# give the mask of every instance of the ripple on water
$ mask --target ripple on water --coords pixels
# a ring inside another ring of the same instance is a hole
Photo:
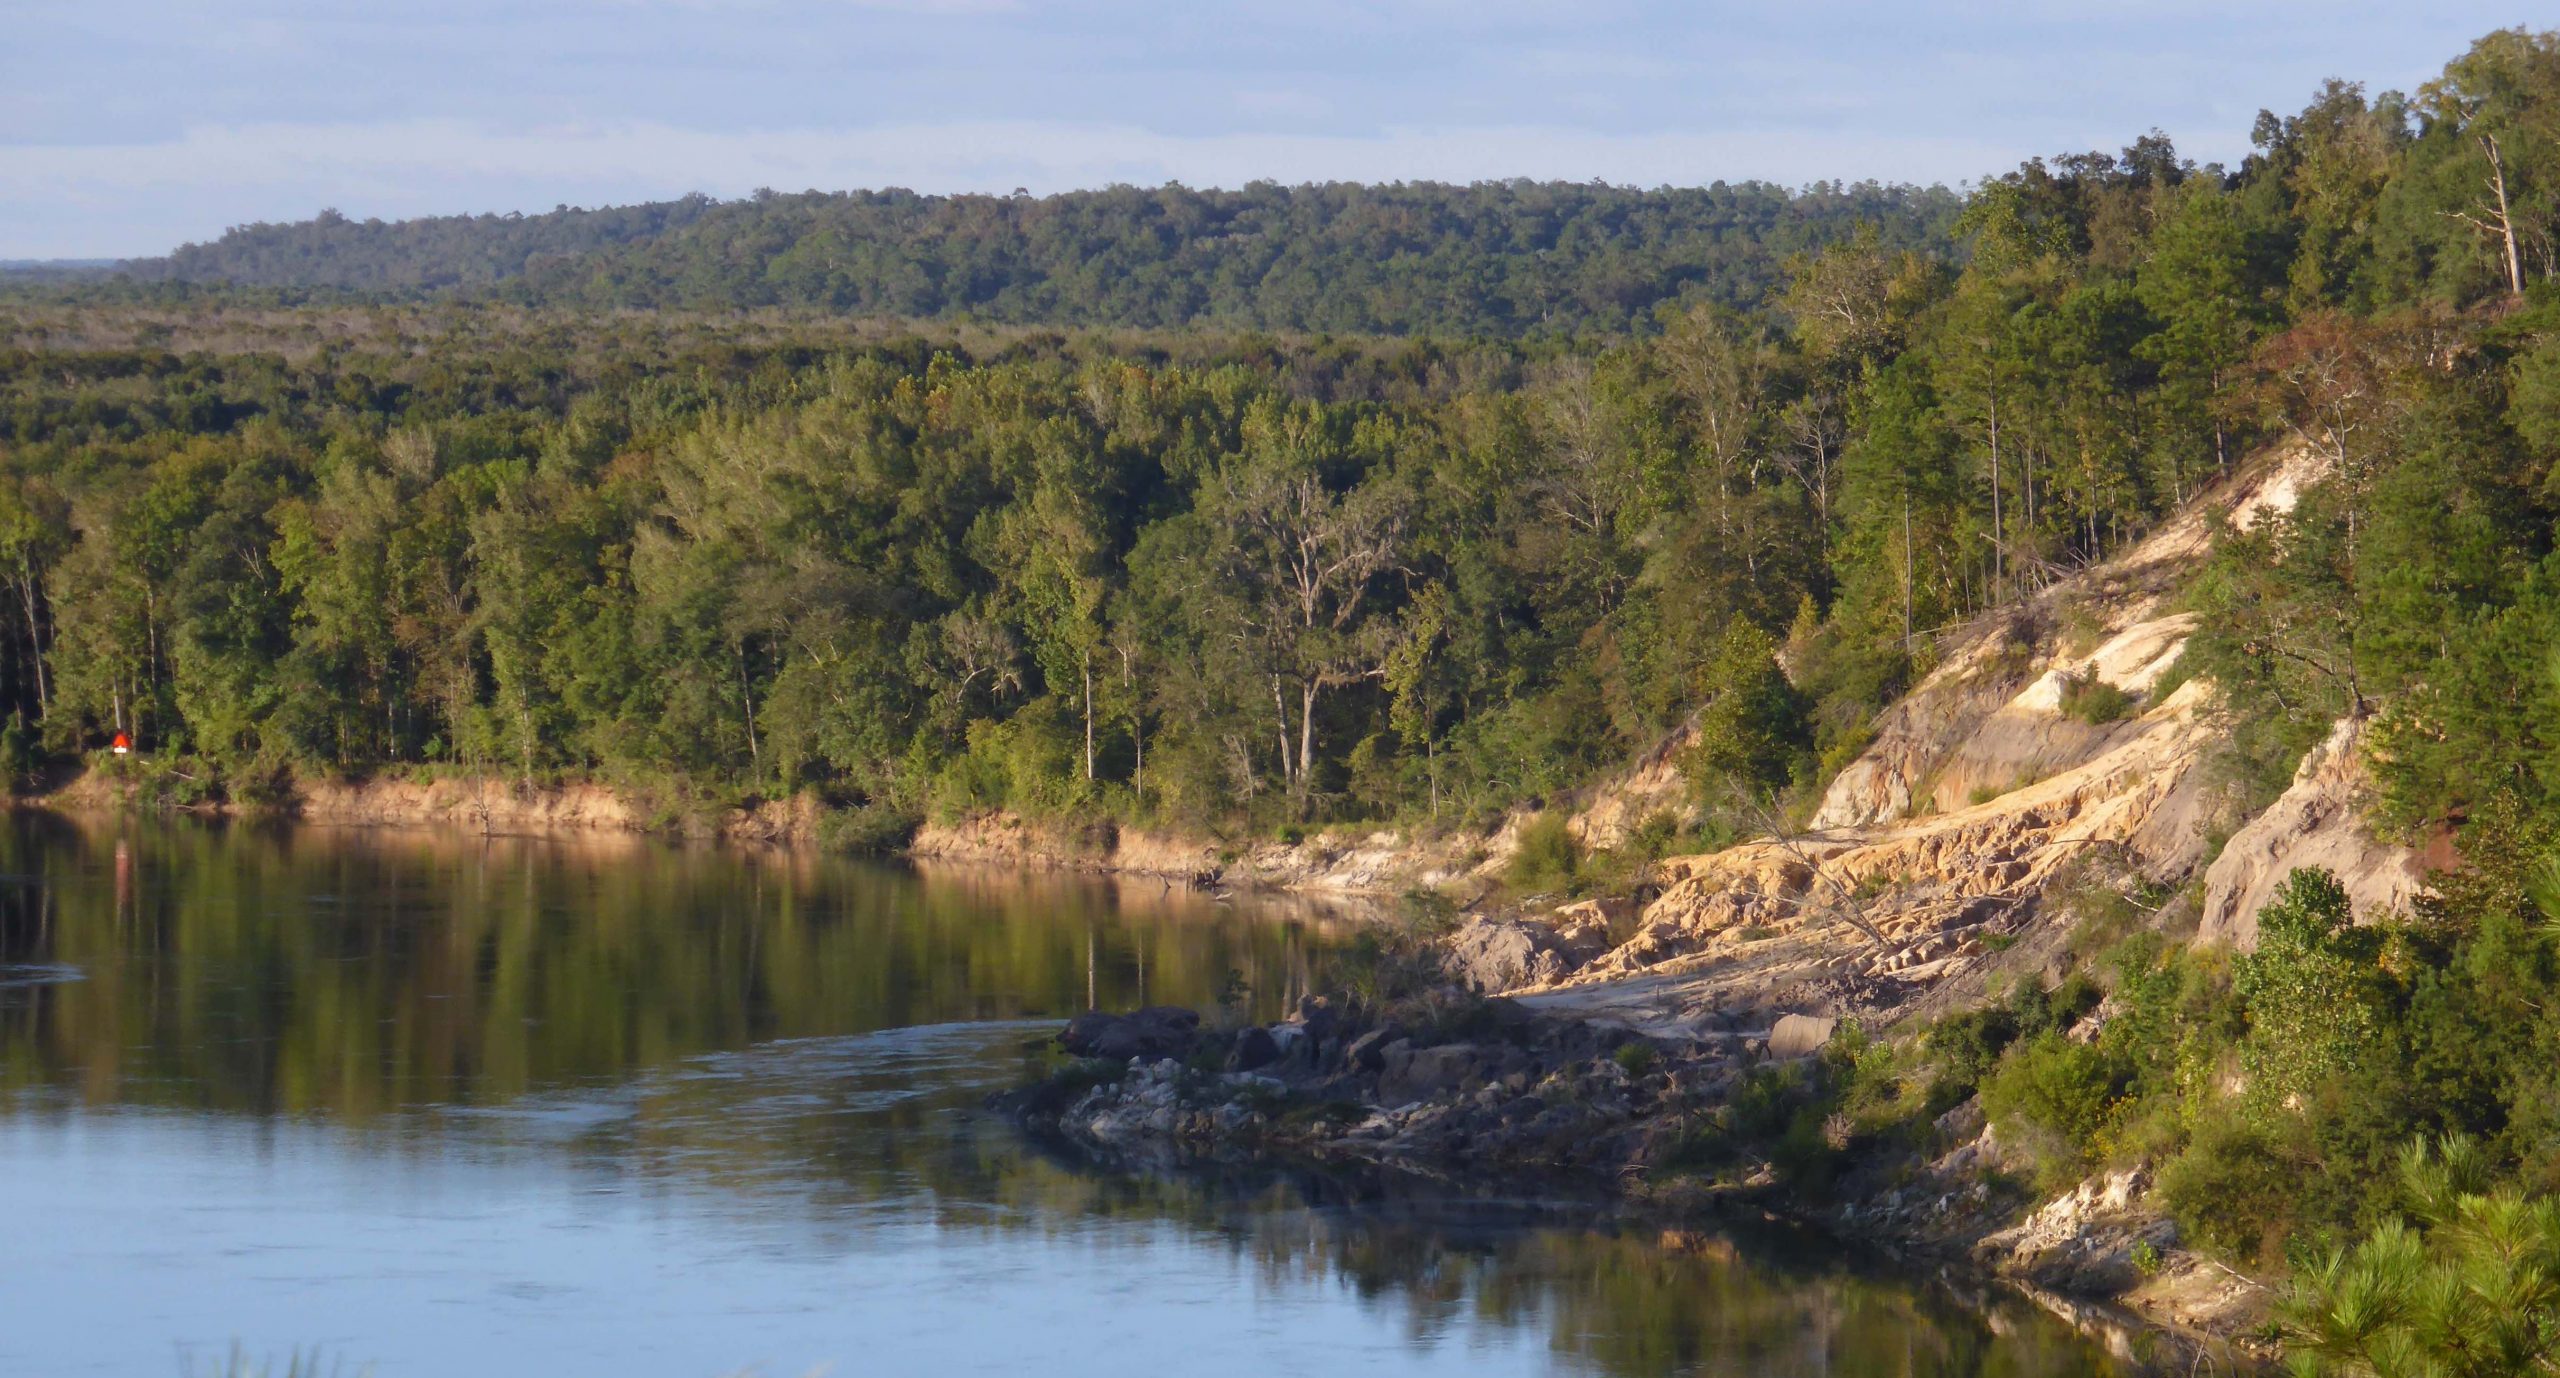
[[[74,965],[47,963],[0,964],[0,989],[45,986],[87,980],[87,972]]]
[[[881,1114],[901,1106],[971,1103],[1015,1080],[1019,1072],[1002,1053],[1053,1027],[1052,1020],[917,1025],[862,1034],[782,1040],[697,1056],[611,1084],[525,1094],[497,1104],[437,1106],[428,1113],[447,1121],[484,1127],[511,1141],[568,1143],[624,1131],[645,1117],[654,1132],[718,1126],[732,1133],[746,1125]]]

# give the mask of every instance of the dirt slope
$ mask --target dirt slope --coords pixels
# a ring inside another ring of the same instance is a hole
[[[2205,684],[2164,682],[2194,624],[2164,602],[2207,550],[2216,517],[2242,524],[2288,506],[2317,471],[2297,452],[2267,457],[2121,557],[2056,584],[2023,606],[1952,634],[1939,665],[1880,721],[1873,744],[1835,779],[1804,832],[1663,863],[1661,888],[1626,941],[1558,981],[1526,992],[1541,1007],[1594,1014],[1655,1032],[1754,1037],[1785,1012],[1861,1016],[1879,1025],[1931,1007],[1934,989],[1980,979],[1996,953],[2013,968],[2059,953],[2061,934],[2035,922],[2067,883],[2183,882],[2205,863],[2221,797],[2204,766],[2216,736]],[[2247,942],[2246,914],[2297,864],[2330,865],[2365,907],[2404,903],[2418,880],[2414,857],[2378,842],[2356,819],[2355,725],[2343,724],[2282,800],[2240,829],[2209,870],[2207,937]],[[2133,696],[2130,711],[2113,721],[2088,722],[2065,711],[2065,677],[2093,675]]]

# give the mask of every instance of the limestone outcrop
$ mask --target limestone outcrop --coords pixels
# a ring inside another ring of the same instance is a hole
[[[1741,1034],[1788,1012],[1898,1019],[1937,986],[1982,970],[1991,954],[2038,942],[2058,955],[2061,934],[2034,921],[2073,892],[2106,885],[2123,895],[2189,880],[2207,860],[2211,832],[2237,822],[2206,764],[2219,734],[2206,683],[2174,672],[2196,619],[2169,602],[2223,518],[2242,525],[2289,505],[2317,467],[2300,452],[2273,456],[2117,559],[2057,582],[2027,602],[1945,636],[1936,668],[1879,719],[1869,747],[1836,777],[1803,831],[1658,864],[1658,889],[1627,939],[1559,978],[1535,972],[1521,987],[1543,1009],[1600,1016],[1657,1035]],[[2212,870],[2210,935],[2229,931],[2294,864],[2329,864],[2370,904],[2402,903],[2418,881],[2414,857],[2384,846],[2355,820],[2353,740],[2335,737],[2278,805],[2240,831]],[[1594,825],[1627,814],[1585,810]]]
[[[2424,870],[2416,851],[2378,839],[2357,808],[2369,784],[2360,751],[2365,723],[2353,718],[2339,720],[2327,738],[2307,755],[2285,793],[2235,832],[2206,873],[2200,943],[2226,943],[2242,951],[2256,947],[2258,912],[2296,868],[2322,867],[2337,875],[2362,919],[2405,907],[2423,884]]]

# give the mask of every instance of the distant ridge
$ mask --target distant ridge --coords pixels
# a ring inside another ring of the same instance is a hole
[[[103,273],[121,266],[126,260],[110,258],[72,259],[22,259],[0,259],[0,273],[27,275],[75,275]]]
[[[1015,324],[1159,327],[1194,323],[1304,331],[1515,335],[1640,329],[1664,301],[1698,296],[1738,307],[1757,304],[1784,282],[1786,259],[1874,226],[1888,248],[1940,246],[1961,202],[1945,188],[1820,184],[1797,190],[1756,182],[1645,190],[1596,184],[1516,182],[1252,185],[1233,191],[1122,187],[1047,196],[930,196],[899,190],[759,195],[725,203],[705,196],[614,208],[359,222],[329,210],[306,222],[238,226],[213,242],[122,265],[137,280],[342,292],[389,298],[465,295],[549,305],[705,309],[782,307],[925,318],[959,315]]]

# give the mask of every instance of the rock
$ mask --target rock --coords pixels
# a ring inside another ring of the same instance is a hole
[[[1271,1032],[1257,1026],[1245,1029],[1239,1036],[1227,1060],[1227,1070],[1249,1072],[1258,1070],[1279,1060],[1282,1055],[1280,1044]]]
[[[2111,993],[2087,1014],[2083,1016],[2064,1032],[2070,1042],[2087,1045],[2095,1043],[2109,1022],[2122,1012],[2123,1003],[2116,995]]]
[[[1615,943],[1613,935],[1625,933],[1631,927],[1640,907],[1632,897],[1605,897],[1584,900],[1558,908],[1547,921],[1561,943],[1571,948],[1590,948],[1593,956]]]
[[[1597,957],[1607,946],[1605,926],[1596,938],[1586,931],[1569,940],[1544,923],[1522,920],[1477,918],[1450,936],[1442,959],[1451,976],[1472,991],[1488,994],[1559,980]]]
[[[1401,1105],[1459,1091],[1479,1069],[1483,1057],[1475,1045],[1463,1043],[1416,1049],[1404,1041],[1388,1048],[1379,1085],[1379,1098],[1382,1104]]]
[[[1093,1048],[1102,1033],[1121,1022],[1122,1016],[1105,1013],[1099,1010],[1090,1010],[1072,1018],[1058,1038],[1059,1043],[1069,1053],[1076,1056],[1093,1056]]]
[[[1309,995],[1300,1000],[1293,1024],[1304,1031],[1307,1037],[1319,1043],[1335,1035],[1341,1027],[1341,1015],[1328,998],[1320,995]]]
[[[1933,1122],[1933,1127],[1943,1142],[1957,1143],[1968,1141],[1979,1135],[1988,1123],[1978,1097],[1969,1097],[1962,1102],[1937,1117]]]
[[[2367,826],[2355,805],[2369,784],[2361,756],[2362,722],[2353,718],[2339,720],[2326,740],[2306,755],[2289,787],[2276,801],[2234,833],[2206,873],[2203,916],[2196,940],[2199,944],[2227,943],[2241,952],[2255,949],[2258,913],[2297,867],[2323,867],[2335,874],[2347,890],[2360,919],[2404,906],[2423,885],[2424,868],[2417,852],[2380,841]]]
[[[1774,1059],[1787,1059],[1807,1056],[1817,1051],[1829,1041],[1836,1029],[1838,1021],[1834,1018],[1791,1013],[1782,1017],[1773,1025],[1767,1040],[1767,1054]]]
[[[2150,1244],[2154,1250],[2175,1240],[2175,1227],[2157,1213],[2148,1199],[2151,1182],[2146,1168],[2138,1166],[2088,1180],[2036,1210],[2017,1224],[1985,1237],[1976,1247],[1977,1256],[2001,1269],[2047,1286],[2098,1294],[2117,1292],[2140,1280],[2131,1258],[2137,1245]]]
[[[1385,1048],[1405,1040],[1405,1031],[1391,1021],[1354,1037],[1347,1046],[1344,1053],[1346,1063],[1357,1070],[1371,1072],[1383,1070]]]
[[[1121,1017],[1092,1010],[1071,1020],[1058,1041],[1072,1055],[1119,1061],[1141,1058],[1152,1061],[1186,1056],[1198,1038],[1199,1015],[1193,1011],[1177,1007],[1161,1006],[1142,1009]]]

